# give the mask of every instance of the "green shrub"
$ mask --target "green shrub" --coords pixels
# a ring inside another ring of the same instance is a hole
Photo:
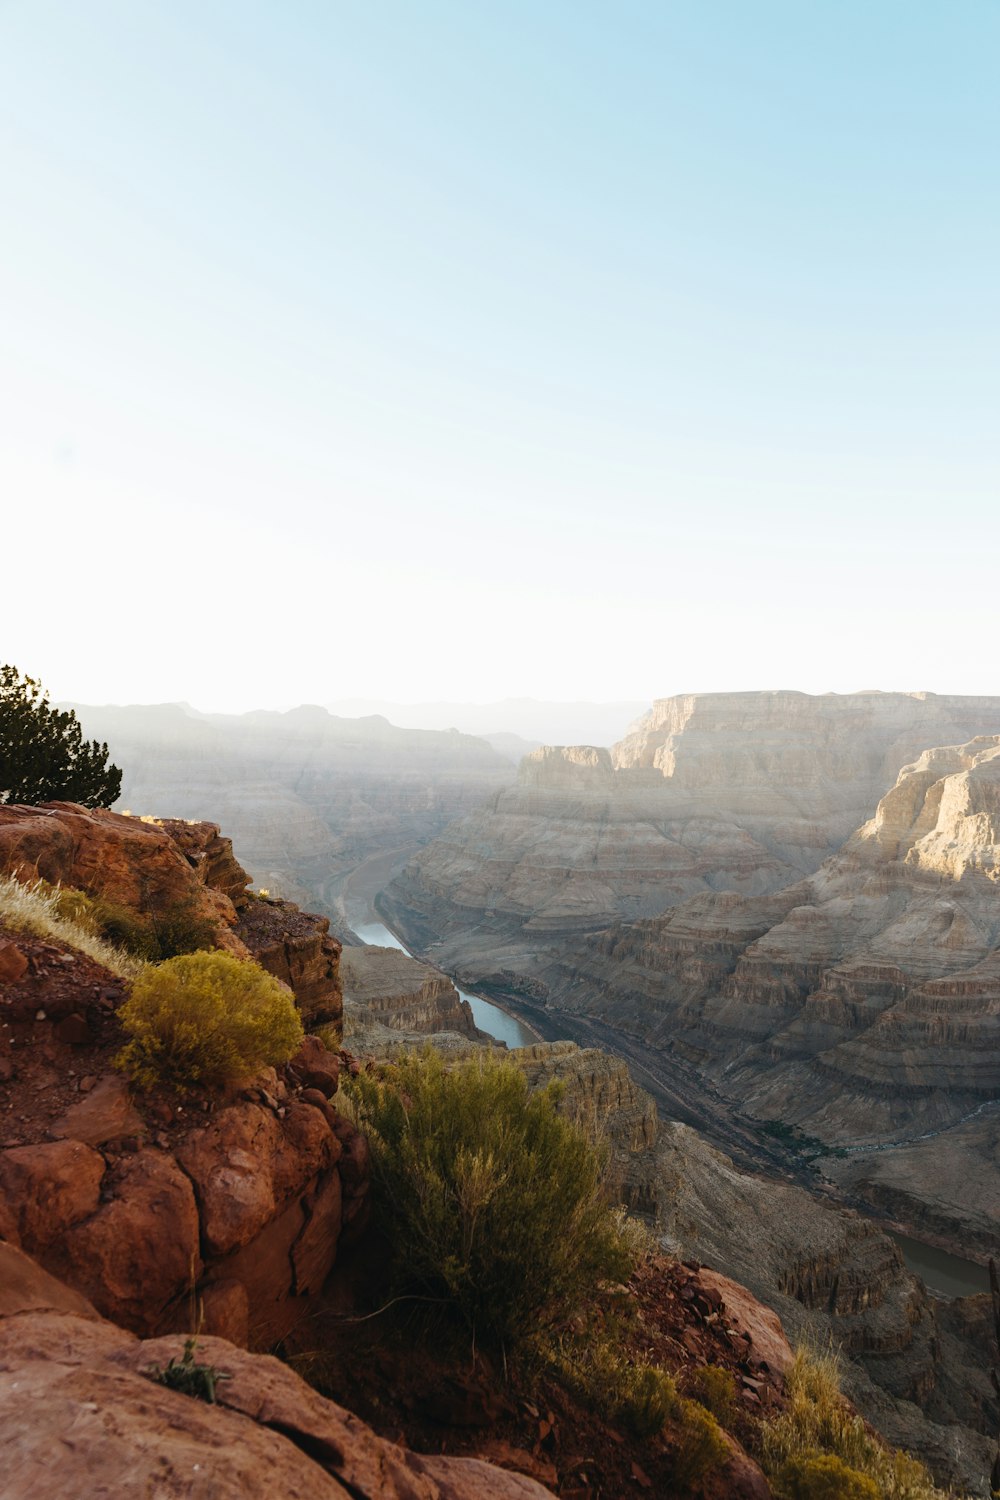
[[[830,1454],[807,1454],[791,1458],[784,1463],[776,1476],[775,1491],[784,1500],[880,1500],[880,1492],[873,1479],[846,1465],[842,1459]]]
[[[656,1366],[644,1364],[634,1367],[630,1372],[631,1378],[623,1378],[615,1402],[616,1412],[639,1437],[647,1437],[660,1433],[668,1419],[678,1414],[682,1406],[674,1381],[668,1373]]]
[[[286,1062],[301,1045],[304,1033],[292,996],[279,982],[252,962],[239,960],[223,952],[185,954],[146,969],[135,981],[129,998],[117,1013],[130,1039],[115,1061],[138,1088],[147,1089],[162,1083],[182,1091],[197,1086],[217,1087],[240,1082],[267,1066]]]
[[[431,1048],[353,1079],[349,1087],[361,1128],[368,1134],[372,1150],[377,1205],[394,1249],[396,1278],[401,1288],[442,1300],[474,1335],[506,1350],[532,1341],[543,1346],[554,1326],[592,1301],[597,1283],[628,1276],[632,1263],[602,1188],[600,1158],[581,1133],[556,1112],[552,1091],[530,1092],[521,1068],[487,1051],[449,1067]]]
[[[126,905],[70,887],[42,885],[52,894],[56,910],[60,916],[109,943],[148,962],[154,962],[190,952],[213,949],[216,944],[215,926],[210,919],[197,913],[191,899],[178,903],[155,915],[145,915]]]
[[[548,1365],[562,1382],[604,1414],[619,1420],[638,1436],[648,1437],[661,1433],[668,1419],[680,1415],[682,1403],[672,1376],[660,1367],[644,1363],[635,1363],[621,1327],[589,1327],[563,1338],[550,1354]]]
[[[691,1395],[715,1416],[723,1426],[728,1427],[732,1423],[737,1394],[736,1382],[732,1372],[722,1367],[710,1364],[695,1370],[690,1380]]]
[[[167,959],[184,954],[216,949],[216,926],[207,916],[197,914],[191,899],[171,907],[152,918],[152,927],[161,959]]]

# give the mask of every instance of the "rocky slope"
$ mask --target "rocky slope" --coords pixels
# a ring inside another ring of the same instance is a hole
[[[699,695],[661,700],[614,749],[544,747],[522,761],[517,783],[450,827],[416,856],[381,897],[382,909],[423,950],[436,939],[443,943],[436,960],[451,970],[482,974],[499,965],[530,978],[542,955],[561,949],[581,932],[659,913],[696,894],[729,891],[750,895],[776,890],[815,870],[873,810],[902,767],[931,745],[964,742],[975,734],[1000,732],[1000,699],[880,693],[817,697],[785,692]]]
[[[340,1238],[363,1222],[368,1182],[365,1141],[328,1100],[336,1093],[341,1059],[312,1038],[279,1076],[271,1069],[234,1097],[131,1095],[112,1061],[123,1040],[114,1012],[125,993],[120,977],[67,943],[3,925],[0,915],[0,1238],[20,1246],[126,1326],[142,1334],[186,1324],[193,1290],[204,1303],[207,1327],[243,1341],[268,1339],[283,1327],[299,1299],[317,1292],[334,1262]],[[338,968],[340,945],[328,937],[328,923],[284,902],[259,903],[246,895],[248,879],[216,825],[141,821],[66,803],[36,807],[0,806],[0,873],[44,879],[116,901],[141,919],[182,907],[213,922],[218,942],[239,957],[255,957],[292,988],[307,1023],[338,1026],[343,1008]]]
[[[603,1018],[697,1067],[725,1096],[758,1118],[790,1121],[831,1144],[851,1147],[850,1157],[828,1163],[829,1174],[925,1229],[950,1232],[985,1253],[998,1253],[1000,1042],[1000,737],[927,752],[904,770],[871,819],[814,875],[770,896],[703,896],[654,919],[619,928],[581,945],[578,958],[546,972],[549,1002]]]
[[[377,716],[356,720],[338,718],[313,705],[282,713],[260,712],[239,716],[201,715],[180,705],[117,708],[75,705],[85,735],[109,743],[111,758],[125,771],[119,808],[180,818],[218,820],[227,829],[246,868],[261,887],[336,915],[338,883],[345,873],[378,851],[417,847],[513,778],[513,764],[483,741],[462,733],[400,729]]]
[[[897,1245],[872,1222],[819,1201],[797,1187],[775,1183],[741,1172],[685,1125],[663,1124],[657,1149],[658,1229],[668,1250],[696,1258],[740,1281],[778,1314],[791,1339],[841,1349],[846,1389],[865,1416],[893,1443],[919,1453],[943,1483],[954,1483],[969,1494],[986,1495],[998,1412],[988,1375],[990,1332],[987,1296],[947,1300],[929,1297],[921,1282],[905,1270]]]

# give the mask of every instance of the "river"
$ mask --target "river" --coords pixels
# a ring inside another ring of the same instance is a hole
[[[470,1004],[477,1028],[512,1048],[533,1045],[539,1038],[526,1026],[496,1005],[478,996],[458,989],[459,996]],[[367,922],[353,926],[353,930],[363,943],[370,945],[395,948],[411,956],[403,943],[381,922]]]
[[[907,1268],[922,1279],[930,1292],[946,1298],[964,1297],[989,1291],[989,1275],[985,1267],[954,1255],[906,1235],[892,1231],[887,1231],[900,1247]]]

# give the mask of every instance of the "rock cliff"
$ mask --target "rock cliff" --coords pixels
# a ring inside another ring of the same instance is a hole
[[[461,998],[451,981],[440,971],[394,948],[367,945],[347,947],[342,955],[341,972],[344,991],[345,1014],[350,1014],[352,1032],[356,1037],[363,1028],[373,1025],[394,1031],[420,1034],[453,1032],[471,1040],[485,1039],[475,1026],[470,1004]]]
[[[542,1500],[551,1493],[535,1481],[475,1459],[422,1455],[381,1437],[343,1408],[319,1395],[278,1359],[250,1354],[219,1337],[199,1338],[197,1360],[221,1372],[213,1405],[150,1380],[150,1372],[182,1358],[184,1340],[178,1336],[143,1340],[99,1317],[96,1309],[12,1248],[0,1243],[0,1444],[4,1453],[4,1494],[38,1500],[97,1500],[110,1494],[123,1500],[175,1500],[199,1494],[218,1500],[349,1500]]]
[[[949,1301],[930,1297],[919,1280],[906,1271],[897,1245],[871,1221],[822,1202],[801,1189],[743,1173],[686,1126],[668,1122],[661,1127],[657,1156],[660,1211],[658,1229],[669,1251],[699,1260],[741,1282],[778,1314],[791,1339],[842,1350],[846,1390],[866,1417],[894,1443],[919,1453],[943,1482],[954,1482],[963,1492],[986,1495],[997,1411],[984,1357],[988,1339],[986,1296]]]
[[[962,742],[977,734],[1000,732],[1000,698],[939,697],[929,694],[825,695],[779,692],[701,695],[664,699],[610,752],[589,747],[544,747],[522,761],[517,783],[450,827],[413,860],[382,896],[383,907],[419,947],[443,938],[439,963],[473,973],[502,963],[526,977],[537,970],[538,958],[583,931],[662,913],[668,907],[700,893],[730,891],[748,895],[767,893],[814,871],[868,817],[901,768],[932,745]]]
[[[761,899],[730,894],[697,898],[654,919],[615,929],[580,946],[580,957],[547,971],[549,1001],[606,1019],[696,1066],[729,1099],[760,1119],[781,1118],[851,1153],[828,1164],[829,1174],[925,1229],[944,1229],[985,1253],[997,1253],[1000,1177],[997,1162],[1000,1086],[1000,912],[997,905],[1000,844],[1000,738],[979,738],[966,745],[929,751],[905,768],[870,820],[809,878]]]

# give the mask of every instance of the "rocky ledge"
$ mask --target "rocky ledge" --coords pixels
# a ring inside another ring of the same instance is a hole
[[[475,1459],[422,1455],[382,1438],[345,1409],[320,1396],[277,1359],[248,1353],[222,1338],[199,1337],[196,1360],[219,1373],[215,1404],[208,1404],[151,1380],[150,1372],[182,1357],[184,1340],[176,1336],[144,1341],[100,1318],[95,1308],[16,1250],[0,1242],[0,1446],[4,1450],[4,1493],[42,1500],[94,1500],[112,1494],[122,1500],[176,1500],[196,1494],[219,1500],[348,1500],[541,1500],[551,1492],[532,1480]]]

